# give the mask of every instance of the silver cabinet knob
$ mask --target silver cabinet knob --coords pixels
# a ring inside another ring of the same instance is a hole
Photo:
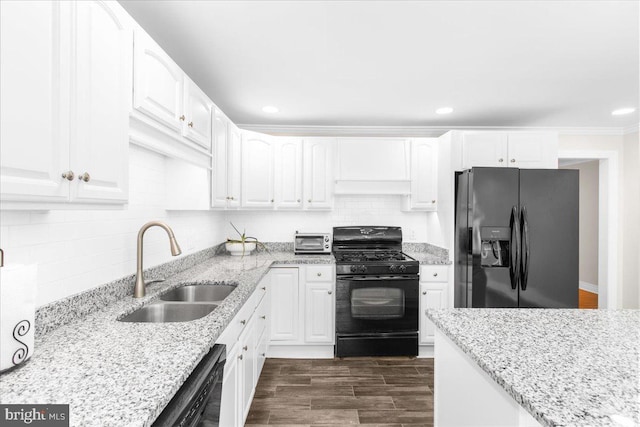
[[[78,176],[78,179],[85,182],[89,182],[91,177],[90,177],[89,173],[86,172],[81,175]]]
[[[193,128],[193,123],[191,120],[188,124],[189,127]]]
[[[70,181],[72,181],[74,178],[75,177],[74,172],[69,170],[70,171],[63,172],[61,176],[63,176],[61,177]]]
[[[312,199],[308,199],[308,203],[312,203]]]
[[[184,114],[180,116],[179,119],[179,120],[184,121],[185,121],[185,116]]]
[[[238,356],[239,361],[240,360],[243,360],[243,355],[242,354]]]
[[[249,350],[248,349],[248,346],[244,346],[243,349],[245,351]]]
[[[321,277],[322,275],[321,271],[320,273],[319,271],[317,274],[318,277]]]
[[[436,202],[435,198],[433,201],[432,199],[432,203],[435,204]]]
[[[501,157],[498,161],[501,163],[504,161]]]
[[[329,292],[328,290],[328,294],[331,295],[332,293],[331,289]]]
[[[266,287],[264,287],[260,288],[264,291],[266,291]]]
[[[515,159],[511,159],[510,161],[511,163],[515,163],[516,160]]]
[[[246,323],[246,320],[242,320],[239,322],[243,325],[247,324]]]
[[[433,274],[433,277],[437,277],[438,275],[437,271],[436,273]]]
[[[234,196],[231,196],[230,200],[231,198],[231,200],[235,200]]]
[[[263,357],[266,357],[266,353],[261,353],[262,358]]]
[[[271,203],[274,203],[274,199],[271,199]]]
[[[301,199],[297,199],[297,202],[300,203],[301,201]]]
[[[423,290],[422,295],[426,295],[427,293],[428,292],[424,291]]]
[[[264,316],[260,316],[261,319],[266,320],[266,315],[262,315]]]

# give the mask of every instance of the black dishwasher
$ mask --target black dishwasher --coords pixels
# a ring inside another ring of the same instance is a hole
[[[152,425],[155,427],[173,426],[186,427],[204,426],[209,427],[219,426],[219,419],[222,388],[223,369],[226,359],[226,345],[216,344],[197,366]]]

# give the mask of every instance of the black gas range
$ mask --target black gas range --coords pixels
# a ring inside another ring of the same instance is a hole
[[[333,251],[336,261],[336,357],[359,356],[377,356],[418,355],[418,312],[419,286],[418,282],[419,262],[402,252],[402,232],[401,227],[363,226],[361,227],[334,227],[333,232]]]

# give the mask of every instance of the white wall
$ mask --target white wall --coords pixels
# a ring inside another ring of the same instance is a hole
[[[640,137],[638,132],[625,134],[623,142],[624,193],[623,200],[624,205],[623,216],[624,231],[623,246],[623,281],[625,285],[625,292],[623,298],[623,308],[640,308],[640,234],[638,222],[640,218]]]
[[[563,169],[574,169],[579,170],[580,176],[579,183],[580,187],[579,194],[579,237],[580,243],[579,266],[579,280],[595,285],[598,285],[598,232],[599,210],[599,161],[595,160],[563,167]]]
[[[134,273],[136,266],[136,237],[140,226],[152,219],[165,220],[173,229],[184,255],[212,246],[222,241],[221,214],[209,212],[168,212],[164,210],[165,188],[165,157],[134,146],[130,146],[130,190],[128,206],[122,210],[98,210],[30,212],[22,211],[0,211],[0,245],[5,253],[5,265],[25,263],[34,263],[38,264],[37,299],[38,306],[91,288],[112,280]],[[146,231],[144,246],[145,251],[144,266],[148,267],[172,260],[166,233],[157,227]]]
[[[418,212],[401,212],[402,203],[401,196],[343,196],[336,196],[335,207],[333,211],[320,212],[308,211],[301,212],[271,211],[228,211],[225,216],[227,222],[232,221],[240,230],[246,229],[247,234],[255,237],[262,241],[285,241],[292,242],[295,231],[322,232],[331,232],[332,226],[359,225],[376,225],[399,226],[403,228],[404,240],[410,242],[434,242],[430,237],[436,231],[429,233],[432,228],[428,226],[428,220],[432,213]],[[234,232],[229,224],[225,227],[226,237],[233,237]]]

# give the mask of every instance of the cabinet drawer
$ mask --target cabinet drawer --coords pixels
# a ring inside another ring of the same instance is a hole
[[[448,282],[448,277],[449,265],[420,265],[420,282]]]
[[[306,266],[306,282],[326,282],[334,280],[333,265],[323,265],[319,266]]]
[[[229,346],[233,345],[238,340],[240,335],[248,323],[255,310],[256,304],[256,299],[259,295],[258,292],[254,292],[249,298],[227,326],[216,342],[216,343],[225,344]]]

